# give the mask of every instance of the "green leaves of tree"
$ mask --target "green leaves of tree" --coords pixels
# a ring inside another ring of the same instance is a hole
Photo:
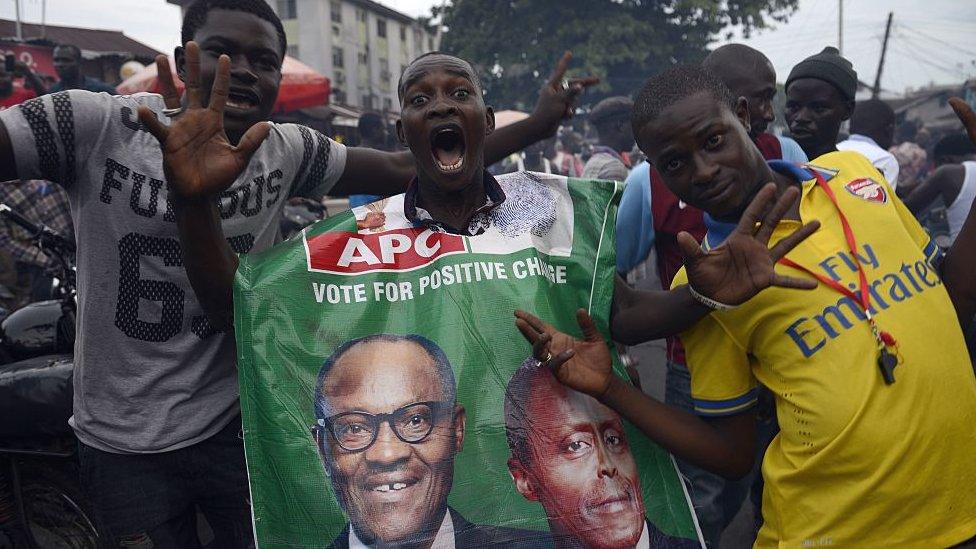
[[[667,1],[633,0],[513,0],[504,1],[454,0],[449,4],[435,8],[435,15],[446,28],[441,49],[474,62],[483,78],[488,101],[497,108],[530,109],[542,82],[565,49],[573,51],[575,60],[572,75],[598,75],[603,81],[594,93],[588,93],[587,101],[592,102],[609,95],[632,95],[647,77],[675,63],[700,61],[707,53],[707,45],[720,37],[724,38],[738,25],[746,34],[784,20],[796,10],[798,0],[673,0]]]

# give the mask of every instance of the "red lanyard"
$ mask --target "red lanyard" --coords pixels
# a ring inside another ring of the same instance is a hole
[[[898,346],[895,338],[888,332],[879,329],[871,313],[870,290],[866,273],[861,263],[857,252],[858,248],[854,233],[833,191],[820,173],[813,171],[816,183],[824,192],[835,206],[839,216],[849,251],[857,268],[859,281],[858,293],[856,294],[840,283],[819,273],[813,271],[785,257],[779,259],[779,263],[805,272],[832,289],[851,299],[861,307],[870,325],[880,351],[879,364],[885,381],[888,385],[894,382],[893,371],[898,361],[897,357],[887,350]]]

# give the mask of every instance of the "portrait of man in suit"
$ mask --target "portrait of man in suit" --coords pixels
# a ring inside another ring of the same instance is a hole
[[[329,546],[336,549],[377,546],[444,547],[477,547],[492,545],[535,547],[552,545],[545,533],[472,524],[446,503],[453,484],[455,456],[463,449],[466,421],[465,408],[458,403],[454,371],[443,350],[435,343],[419,335],[378,334],[351,340],[339,347],[322,365],[316,386],[314,439],[334,492],[350,523]]]
[[[510,450],[509,469],[517,491],[528,500],[540,503],[547,516],[554,543],[556,548],[585,547],[608,549],[684,548],[701,547],[695,540],[671,537],[663,533],[646,517],[644,500],[636,463],[630,448],[621,416],[588,395],[572,390],[558,382],[549,369],[530,357],[513,375],[506,388],[505,409],[506,434]]]

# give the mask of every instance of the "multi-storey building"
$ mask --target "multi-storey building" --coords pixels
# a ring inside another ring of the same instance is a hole
[[[330,78],[332,83],[332,102],[367,109],[389,111],[398,110],[397,83],[400,73],[413,58],[439,47],[439,36],[418,20],[371,0],[273,0],[271,3],[283,21],[289,44],[289,54]],[[171,3],[187,6],[191,0],[167,0]]]

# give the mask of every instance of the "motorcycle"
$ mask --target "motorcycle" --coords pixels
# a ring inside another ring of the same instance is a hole
[[[328,210],[325,205],[320,202],[305,198],[296,197],[289,200],[286,204],[283,210],[280,222],[280,228],[283,240],[289,240],[308,226],[318,221],[328,217]]]
[[[60,548],[85,549],[98,547],[98,536],[90,508],[79,481],[76,439],[67,422],[72,412],[72,354],[75,336],[75,318],[77,309],[75,269],[73,265],[74,244],[45,227],[35,225],[5,204],[0,204],[0,215],[27,230],[36,246],[57,261],[52,299],[30,304],[12,313],[0,323],[0,494],[0,549],[27,548]]]

